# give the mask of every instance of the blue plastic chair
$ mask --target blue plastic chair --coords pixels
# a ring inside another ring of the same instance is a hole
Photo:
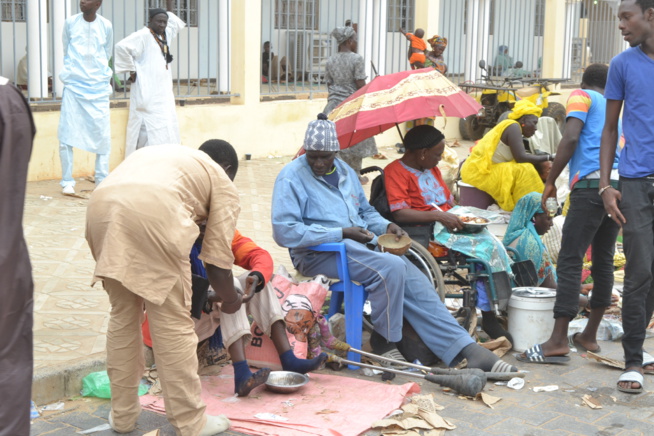
[[[308,247],[310,250],[325,252],[335,252],[337,255],[337,269],[339,281],[332,284],[329,288],[332,292],[329,310],[327,317],[328,319],[339,311],[344,302],[345,310],[346,342],[354,348],[361,349],[362,341],[363,317],[363,309],[364,303],[367,297],[367,293],[362,285],[352,281],[350,278],[345,244],[341,242],[336,242],[332,243],[324,243],[319,245]],[[360,362],[360,355],[352,352],[348,352],[348,360]],[[349,369],[358,369],[358,366],[352,365],[348,365]]]

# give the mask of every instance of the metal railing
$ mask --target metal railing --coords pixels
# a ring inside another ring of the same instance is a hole
[[[573,82],[580,83],[584,69],[592,63],[610,63],[611,59],[629,46],[623,41],[618,26],[617,11],[620,0],[566,0],[565,47],[566,54],[564,58],[563,75],[571,78]]]
[[[22,84],[30,103],[56,103],[61,98],[62,86],[57,78],[63,67],[63,49],[61,45],[63,18],[79,13],[79,3],[72,0],[2,0],[2,21],[0,25],[0,74],[15,82],[18,78],[20,60],[27,64],[27,82]],[[175,0],[173,13],[190,22],[170,46],[174,58],[172,69],[175,98],[186,98],[217,96],[230,96],[230,37],[231,21],[230,0]],[[98,13],[112,22],[114,33],[114,44],[147,24],[147,10],[151,7],[165,7],[165,0],[105,0]],[[129,85],[125,74],[120,77],[114,75],[114,90],[112,100],[129,99]],[[26,16],[20,17],[20,11],[26,9]],[[123,87],[119,86],[118,81],[123,81]]]
[[[447,76],[457,82],[469,81],[480,82],[483,71],[477,65],[482,58],[492,69],[492,73],[499,76],[511,74],[510,68],[517,71],[516,63],[522,63],[520,75],[540,76],[544,39],[545,0],[441,0],[439,35],[448,38],[448,45],[443,55],[448,68]]]
[[[328,58],[339,50],[336,42],[330,35],[334,27],[350,25],[358,32],[358,51],[364,58],[369,81],[376,73],[385,74],[408,69],[407,50],[407,41],[398,30],[400,24],[412,32],[414,23],[415,0],[262,0],[262,54],[261,95],[304,94],[311,98],[317,93],[323,94],[328,91],[325,81],[325,66]]]

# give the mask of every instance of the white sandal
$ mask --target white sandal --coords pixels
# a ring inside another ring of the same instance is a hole
[[[617,387],[618,391],[628,393],[635,394],[639,394],[644,392],[644,378],[642,374],[636,370],[630,370],[622,373],[619,378]],[[639,383],[641,387],[637,388],[624,388],[619,385],[620,382]]]

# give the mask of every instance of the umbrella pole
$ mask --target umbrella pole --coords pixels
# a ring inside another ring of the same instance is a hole
[[[372,60],[370,61],[372,69],[375,75],[376,78],[377,76],[378,78],[379,74]]]
[[[401,139],[403,146],[404,144],[404,139],[398,123],[396,123],[396,127],[399,135]]]

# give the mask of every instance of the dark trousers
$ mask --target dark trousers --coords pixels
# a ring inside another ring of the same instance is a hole
[[[642,366],[642,349],[646,332],[646,328],[654,310],[654,296],[652,276],[654,256],[654,177],[631,179],[621,177],[620,181],[622,197],[619,207],[626,220],[623,226],[623,238],[626,260],[622,314],[624,333],[622,341],[624,350],[626,367],[637,367]]]
[[[615,242],[620,228],[605,212],[602,200],[597,189],[591,188],[573,189],[570,198],[570,207],[562,231],[562,241],[557,263],[557,293],[554,311],[554,318],[567,317],[571,319],[575,318],[579,309],[579,295],[584,255],[588,248],[592,243],[592,268],[591,273],[594,283],[590,304],[590,308],[604,308],[610,306],[612,289],[614,281],[613,271]]]

